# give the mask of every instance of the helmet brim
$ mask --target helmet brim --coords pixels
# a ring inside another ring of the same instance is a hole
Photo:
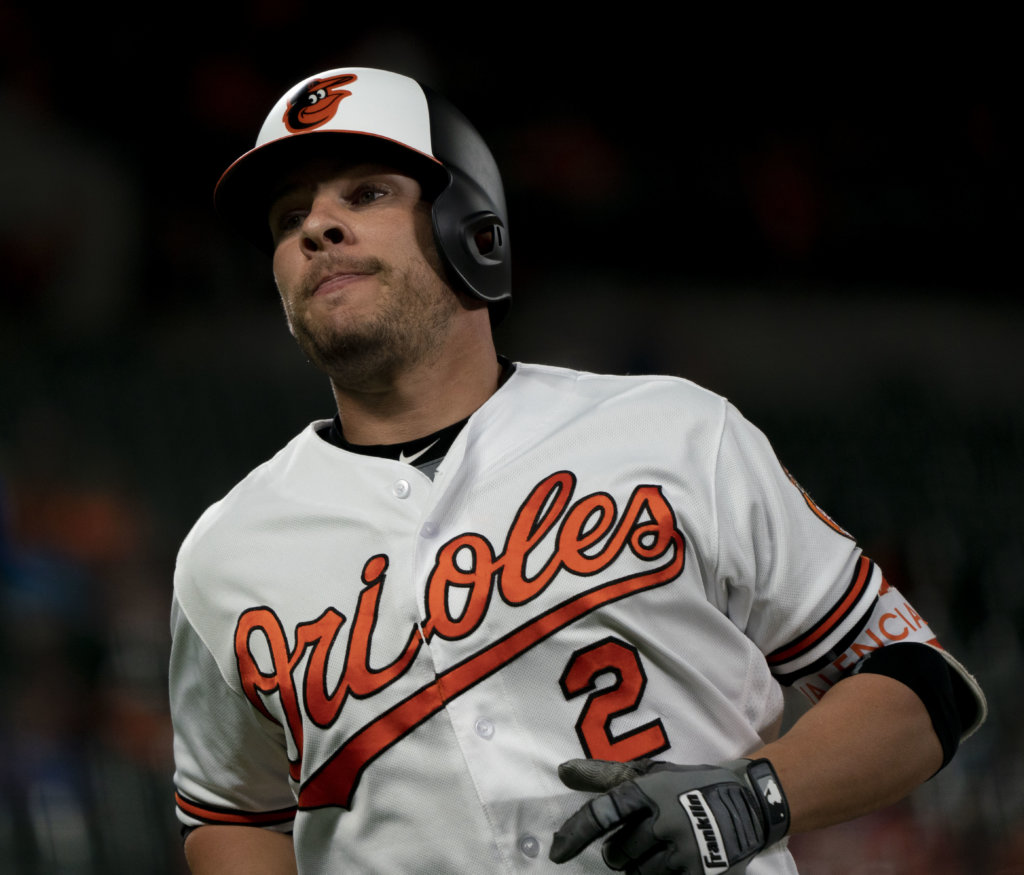
[[[285,177],[309,163],[326,159],[350,166],[366,163],[384,164],[416,179],[421,185],[424,200],[432,201],[451,183],[451,174],[440,161],[402,143],[377,135],[359,131],[319,130],[304,134],[287,136],[261,145],[244,154],[229,166],[216,185],[214,193],[215,208],[242,236],[268,254],[273,252],[274,246],[268,219],[269,211]]]

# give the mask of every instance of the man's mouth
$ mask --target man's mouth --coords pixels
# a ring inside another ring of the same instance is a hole
[[[348,286],[379,273],[384,267],[376,258],[360,258],[348,257],[319,265],[319,270],[312,272],[308,280],[309,297],[321,296],[344,289]]]
[[[370,273],[359,271],[342,271],[330,273],[318,282],[313,290],[312,296],[325,295],[342,289],[371,275]]]

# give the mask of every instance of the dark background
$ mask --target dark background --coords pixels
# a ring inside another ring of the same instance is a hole
[[[415,76],[452,97],[486,135],[505,173],[513,242],[515,305],[498,334],[499,348],[510,357],[605,371],[679,373],[728,396],[770,436],[781,458],[827,511],[852,533],[987,688],[993,715],[950,768],[896,809],[793,842],[809,874],[1024,872],[1024,749],[1019,698],[1024,605],[1022,365],[1020,108],[1007,22],[981,20],[837,21],[668,20],[643,7],[610,13],[482,7],[448,22],[423,14],[298,3],[180,4],[122,15],[0,1],[0,653],[0,862],[14,872],[180,872],[172,807],[165,670],[171,573],[178,544],[199,512],[312,419],[331,415],[329,387],[292,348],[265,260],[224,229],[211,209],[211,190],[223,168],[249,146],[278,95],[311,73],[341,65],[383,66]]]

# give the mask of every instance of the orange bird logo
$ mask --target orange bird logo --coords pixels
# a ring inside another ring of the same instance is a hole
[[[345,87],[356,80],[357,76],[353,74],[343,74],[337,76],[314,80],[304,86],[289,102],[283,118],[284,124],[290,133],[301,133],[316,129],[331,120],[335,114],[340,101],[351,94]]]

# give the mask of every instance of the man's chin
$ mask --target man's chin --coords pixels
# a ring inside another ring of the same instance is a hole
[[[296,334],[296,341],[310,363],[332,378],[347,382],[355,378],[364,379],[368,374],[386,369],[393,354],[394,343],[377,332],[349,332],[337,332],[315,336],[300,332]]]

